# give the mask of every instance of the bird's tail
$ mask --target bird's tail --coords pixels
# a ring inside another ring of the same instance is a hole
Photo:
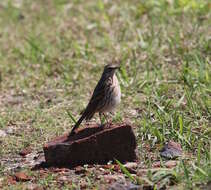
[[[70,133],[70,135],[73,135],[75,130],[78,128],[85,117],[85,116],[84,112],[78,121],[77,121]]]

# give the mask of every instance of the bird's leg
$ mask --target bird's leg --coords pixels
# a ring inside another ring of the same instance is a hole
[[[103,115],[106,121],[106,125],[107,123],[108,125],[109,121],[105,113],[103,113]]]
[[[100,126],[103,126],[103,121],[102,114],[103,113],[99,112],[100,124]]]
[[[109,112],[111,117],[110,122],[111,124],[113,120],[114,115],[115,117],[115,112],[113,111],[111,111]]]
[[[114,112],[112,111],[108,112],[112,115],[114,115]]]

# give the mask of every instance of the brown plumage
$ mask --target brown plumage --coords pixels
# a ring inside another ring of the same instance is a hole
[[[100,115],[113,110],[116,106],[116,105],[120,103],[121,97],[121,93],[120,88],[117,77],[116,78],[115,72],[119,67],[119,65],[115,65],[109,64],[104,67],[104,70],[100,79],[98,83],[95,88],[91,98],[87,106],[82,115],[73,128],[70,134],[70,135],[75,133],[74,132],[79,126],[84,119],[86,120],[90,120],[93,116],[94,114],[98,112],[99,114]]]

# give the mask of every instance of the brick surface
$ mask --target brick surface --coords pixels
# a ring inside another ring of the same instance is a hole
[[[68,136],[68,134],[58,137],[54,139],[50,142],[44,145],[44,151],[46,163],[50,166],[57,166],[74,167],[79,165],[90,164],[106,164],[108,161],[116,159],[122,162],[128,161],[132,161],[136,160],[136,155],[135,151],[136,145],[136,140],[131,126],[127,124],[122,124],[118,125],[108,124],[108,126],[100,127],[96,125],[91,126],[87,126],[77,132],[72,136]]]

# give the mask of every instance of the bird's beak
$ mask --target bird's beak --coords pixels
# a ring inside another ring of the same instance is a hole
[[[120,69],[120,65],[116,65],[115,64],[114,69]]]

